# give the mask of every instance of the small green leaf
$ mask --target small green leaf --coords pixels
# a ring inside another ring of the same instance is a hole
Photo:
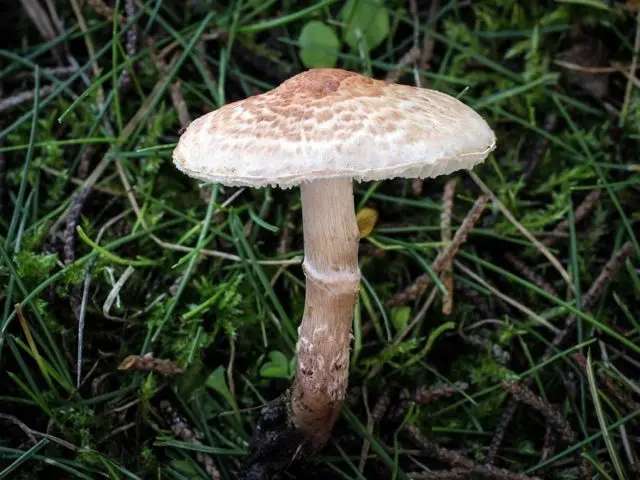
[[[267,378],[290,378],[290,371],[291,373],[289,362],[284,354],[278,351],[271,351],[268,355],[270,360],[263,364],[260,370],[260,376]]]
[[[222,396],[226,400],[229,405],[234,406],[235,402],[232,394],[228,387],[224,368],[220,365],[215,371],[210,374],[205,383],[206,386],[214,390]]]
[[[330,68],[335,66],[340,48],[340,41],[332,29],[321,21],[309,21],[303,28],[298,39],[300,47],[300,56],[303,63],[307,68]]]
[[[411,308],[407,306],[403,306],[401,307],[396,307],[392,308],[391,313],[391,321],[396,331],[400,331],[407,326],[410,316]]]
[[[345,42],[353,49],[358,49],[360,38],[364,43],[365,48],[369,51],[374,49],[389,35],[390,25],[389,14],[384,4],[384,0],[348,0],[341,13],[341,20],[345,23],[344,38]]]

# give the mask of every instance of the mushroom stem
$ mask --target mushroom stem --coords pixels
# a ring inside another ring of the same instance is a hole
[[[297,349],[297,370],[291,398],[292,419],[315,449],[321,448],[328,438],[345,396],[348,381],[351,329],[360,280],[358,260],[359,232],[355,214],[352,179],[342,179],[318,180],[302,184],[301,189],[305,257],[303,268],[306,278],[306,291],[304,315],[299,330]]]

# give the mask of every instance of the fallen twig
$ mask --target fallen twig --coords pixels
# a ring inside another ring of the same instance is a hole
[[[91,164],[91,161],[97,150],[96,146],[92,145],[88,145],[82,153],[80,160],[77,174],[79,179],[84,180],[88,177]]]
[[[125,358],[118,367],[118,370],[125,371],[133,370],[134,371],[155,372],[167,376],[179,374],[185,372],[182,368],[176,365],[174,361],[155,358],[151,352],[148,353],[143,355],[131,355]]]
[[[501,446],[512,418],[516,411],[519,403],[516,397],[511,397],[500,418],[486,456],[485,461],[486,465],[491,465],[494,461]]]
[[[547,425],[545,432],[542,449],[541,450],[541,454],[540,461],[544,461],[552,456],[556,448],[555,437],[553,433],[553,428],[549,425]]]
[[[390,403],[390,397],[388,389],[383,390],[372,410],[369,410],[366,395],[366,387],[362,390],[365,402],[365,407],[367,411],[367,431],[371,436],[375,424],[378,423],[388,408]],[[370,442],[367,435],[364,440],[361,450],[359,466],[359,470],[363,472],[370,447]]]
[[[61,67],[50,67],[40,68],[41,76],[45,78],[50,77],[59,77],[72,75],[78,71],[78,68],[75,66],[63,66]],[[7,81],[22,81],[26,79],[30,80],[34,80],[34,71],[30,70],[17,73],[9,78],[7,78]]]
[[[413,424],[408,424],[406,429],[412,441],[421,447],[425,452],[428,455],[443,463],[449,464],[454,467],[458,467],[458,471],[465,471],[468,475],[470,474],[495,480],[533,480],[538,478],[512,472],[508,470],[488,465],[483,465],[477,464],[471,459],[456,451],[444,448],[431,441]],[[412,478],[432,478],[436,479],[440,477],[429,476],[421,473],[419,474],[414,474]],[[433,475],[433,472],[428,472],[427,475]]]
[[[125,50],[127,55],[130,59],[135,56],[138,34],[137,24],[132,23],[126,32],[127,36],[127,40],[125,46]],[[118,82],[118,88],[121,92],[129,90],[132,85],[131,74],[129,70],[126,67],[121,73]],[[133,22],[136,14],[136,8],[133,0],[125,0],[125,10],[127,22]],[[131,65],[132,70],[135,65]]]
[[[579,222],[587,216],[597,205],[601,194],[601,190],[594,190],[587,195],[576,209],[574,215],[575,224]],[[563,220],[550,232],[550,236],[542,242],[544,245],[549,246],[556,242],[560,238],[566,235],[569,230],[569,220]]]
[[[76,229],[78,222],[84,203],[91,191],[90,187],[78,190],[74,197],[67,217],[65,229],[63,235],[63,240],[64,244],[63,248],[64,258],[64,263],[69,264],[75,261],[76,257],[75,247],[76,239]]]
[[[414,393],[413,398],[416,403],[424,405],[443,398],[447,398],[468,390],[469,384],[465,382],[457,382],[451,385],[447,385],[440,387],[424,387],[420,388]]]
[[[185,101],[182,92],[181,82],[177,80],[168,87],[172,103],[178,114],[178,117],[181,129],[186,129],[192,121]],[[151,40],[147,40],[147,44],[152,46],[152,58],[160,75],[165,75],[169,69],[169,65],[167,65],[163,58],[153,52],[153,43]],[[174,60],[170,62],[173,64]]]
[[[429,35],[430,31],[428,29],[424,34],[420,60],[418,66],[420,71],[424,71],[428,68],[433,52],[435,44],[433,38]],[[426,24],[432,28],[434,28],[434,20],[440,8],[440,0],[433,0],[430,2],[430,6]]]
[[[202,445],[202,442],[197,438],[197,434],[171,405],[168,401],[161,401],[160,407],[172,432],[183,441],[196,445]],[[214,460],[209,454],[201,452],[196,452],[196,458],[203,466],[208,475],[215,480],[221,479],[221,475],[215,464]]]
[[[606,285],[613,277],[617,271],[628,257],[632,255],[633,249],[631,242],[626,242],[621,249],[613,255],[582,299],[582,309],[587,310],[591,307]],[[486,461],[488,464],[493,462],[503,440],[507,428],[517,408],[518,401],[514,396],[509,402],[501,417],[489,450]],[[573,329],[576,317],[572,315],[567,319],[564,329],[557,333],[552,342],[552,346],[547,349],[543,356],[542,363],[552,357],[556,348],[560,345]],[[582,462],[581,470],[583,478],[590,478],[586,469],[586,465]],[[530,377],[525,380],[524,385],[530,386],[534,377]]]
[[[451,220],[457,180],[454,178],[446,183],[442,201],[443,207],[441,215],[441,240],[444,242],[451,242]],[[442,268],[442,280],[447,292],[443,299],[442,313],[445,315],[451,315],[453,306],[454,281],[452,269],[453,267],[453,256],[451,256]]]
[[[460,247],[466,240],[470,232],[473,228],[480,217],[486,206],[487,200],[487,196],[480,196],[476,201],[464,220],[460,227],[456,232],[452,240],[449,244],[438,256],[432,264],[432,268],[435,274],[439,274],[446,263],[454,257]],[[426,273],[416,278],[413,284],[406,288],[404,291],[393,296],[389,303],[392,305],[400,305],[405,304],[416,298],[429,286],[431,279]]]
[[[536,139],[534,144],[524,157],[523,162],[525,170],[523,181],[524,183],[528,183],[536,170],[545,153],[549,144],[549,140],[546,136],[539,135]],[[551,132],[555,129],[558,120],[558,116],[556,112],[551,112],[545,116],[542,128],[547,132]]]
[[[564,416],[556,409],[547,403],[540,397],[536,395],[525,385],[521,382],[513,381],[502,382],[502,387],[506,389],[520,401],[528,405],[536,410],[543,415],[549,425],[555,429],[560,434],[562,439],[569,445],[573,445],[576,440],[576,434]]]
[[[496,318],[496,314],[493,310],[488,304],[478,291],[468,286],[463,283],[458,284],[458,288],[468,299],[472,301],[474,305],[482,315],[486,318]]]
[[[525,278],[540,288],[557,297],[558,295],[554,288],[531,268],[513,254],[508,252],[505,257],[518,272]]]
[[[293,210],[288,206],[284,219],[280,238],[277,249],[277,253],[280,257],[286,255],[289,251],[291,247],[292,242],[293,218]]]
[[[114,11],[112,8],[105,4],[103,0],[87,0],[87,3],[92,6],[97,13],[112,22],[114,17]],[[125,23],[125,18],[120,14],[118,19],[120,23]]]
[[[628,240],[618,251],[614,253],[604,266],[600,273],[582,298],[581,307],[583,311],[589,311],[595,302],[600,296],[606,285],[611,281],[626,259],[630,257],[633,253],[633,244]],[[573,329],[576,319],[575,314],[568,317],[565,323],[564,329],[555,336],[552,342],[553,347],[560,346]],[[553,354],[550,349],[547,353],[549,357]]]
[[[421,52],[419,48],[414,46],[406,52],[401,58],[398,62],[394,70],[390,71],[386,76],[384,80],[390,83],[397,83],[400,79],[404,73],[405,68],[415,63],[419,59]]]

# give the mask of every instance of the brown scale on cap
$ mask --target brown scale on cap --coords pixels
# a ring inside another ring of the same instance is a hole
[[[254,121],[259,124],[266,122],[276,129],[281,129],[283,134],[287,134],[291,127],[291,120],[298,121],[306,121],[313,120],[314,124],[322,124],[330,121],[344,112],[356,112],[357,108],[349,106],[343,109],[339,104],[355,98],[367,96],[374,97],[381,95],[386,83],[343,70],[335,69],[315,69],[300,74],[286,81],[275,89],[263,95],[250,98],[244,101],[242,106],[248,112],[254,115]],[[279,125],[277,121],[279,116],[286,118],[284,125]]]
[[[279,90],[280,94],[283,98],[292,97],[297,95],[308,96],[315,98],[322,98],[338,90],[342,82],[349,78],[358,77],[356,73],[338,69],[313,69],[297,75],[282,83],[281,86],[271,92],[273,93]]]
[[[329,122],[338,116],[342,122],[349,123],[362,120],[354,114],[360,109],[353,105],[345,105],[343,109],[339,104],[360,97],[379,97],[387,83],[339,69],[315,69],[300,74],[284,82],[277,88],[266,93],[224,106],[215,112],[216,122],[205,121],[206,116],[196,120],[192,126],[193,133],[197,134],[206,129],[211,134],[217,133],[222,125],[236,125],[236,128],[227,128],[227,134],[232,135],[239,134],[249,128],[268,127],[268,131],[252,133],[258,138],[274,137],[274,133],[281,134],[284,140],[300,141],[300,132],[291,131],[296,122],[304,122],[304,130],[309,131],[316,125]],[[321,136],[318,140],[328,140],[328,137]],[[251,114],[250,120],[246,114]]]

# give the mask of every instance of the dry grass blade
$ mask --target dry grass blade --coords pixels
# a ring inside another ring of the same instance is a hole
[[[40,69],[41,75],[46,78],[51,76],[58,77],[64,77],[72,75],[78,71],[78,66],[62,66],[60,67],[46,67]],[[30,80],[34,78],[34,71],[26,71],[18,73],[11,78],[17,81]]]
[[[47,433],[43,433],[36,430],[32,429],[27,425],[16,417],[8,414],[0,413],[0,421],[11,423],[15,425],[22,430],[29,439],[32,444],[36,444],[37,442],[36,437],[44,438],[63,447],[75,452],[79,452],[80,448],[66,441]]]
[[[494,204],[498,207],[506,218],[521,232],[523,236],[529,240],[542,255],[546,257],[549,261],[560,274],[571,290],[575,289],[569,274],[556,257],[520,223],[491,190],[473,171],[468,171],[469,175],[485,194],[489,196]]]
[[[586,369],[589,388],[598,421],[606,447],[614,467],[616,473],[619,480],[626,480],[626,476],[623,469],[617,450],[616,445],[607,427],[607,423],[600,400],[600,394],[597,387],[591,359],[591,353],[589,349],[586,361]]]
[[[20,0],[20,1],[29,17],[36,26],[42,37],[47,41],[53,40],[58,35],[47,13],[37,0]]]
[[[556,327],[544,318],[536,313],[531,309],[509,296],[503,293],[498,289],[494,287],[460,262],[456,261],[455,262],[456,267],[474,280],[490,290],[494,295],[522,312],[540,324],[557,334],[561,333],[561,330]]]
[[[15,94],[9,97],[0,100],[0,113],[11,109],[19,106],[25,103],[32,103],[35,96],[35,92],[31,90]],[[50,85],[47,85],[40,87],[39,92],[40,98],[44,97],[48,95],[54,91],[54,87]]]
[[[135,271],[133,267],[129,265],[122,274],[118,280],[118,281],[113,284],[113,288],[109,293],[105,302],[102,309],[103,315],[107,318],[111,320],[120,320],[119,318],[111,315],[110,312],[114,302],[119,298],[119,294],[122,289],[129,278]]]
[[[83,37],[86,48],[90,58],[95,58],[95,50],[91,36],[88,33],[88,27],[80,6],[77,0],[70,0],[70,2],[80,29],[84,33]],[[92,67],[94,78],[99,78],[101,71],[97,62],[92,62]],[[98,85],[98,91],[97,89],[99,103],[104,104],[104,90],[102,85]]]
[[[597,373],[599,379],[602,383],[607,391],[613,395],[620,403],[625,406],[631,411],[640,410],[640,403],[636,401],[629,395],[621,390],[603,370],[599,370]],[[587,374],[587,360],[582,353],[577,352],[572,355],[574,360],[584,373]]]
[[[176,81],[169,86],[169,91],[173,105],[177,112],[179,121],[181,128],[186,129],[191,122],[191,119],[186,103],[182,94],[182,89],[180,81]]]
[[[553,433],[553,430],[551,426],[547,426],[545,433],[543,444],[541,451],[541,455],[540,460],[543,461],[551,457],[554,452],[556,447],[555,443],[555,437]]]

